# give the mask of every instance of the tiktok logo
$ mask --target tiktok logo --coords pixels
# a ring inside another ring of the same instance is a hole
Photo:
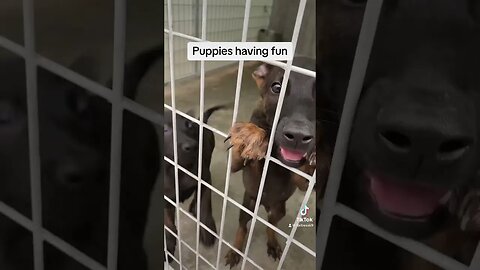
[[[304,208],[303,206],[300,212],[301,216],[304,217],[308,215],[309,211],[309,206],[308,208],[305,204]]]

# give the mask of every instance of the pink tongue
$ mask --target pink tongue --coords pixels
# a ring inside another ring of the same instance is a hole
[[[439,204],[439,202],[446,193],[446,191],[433,190],[433,189],[417,185],[403,185],[389,181],[383,181],[375,177],[370,177],[370,185],[371,191],[376,200],[379,207],[391,213],[414,217],[420,217],[429,215],[433,213]]]
[[[303,157],[305,153],[297,152],[285,149],[286,148],[280,148],[280,151],[282,156],[285,160],[292,161],[300,161]]]

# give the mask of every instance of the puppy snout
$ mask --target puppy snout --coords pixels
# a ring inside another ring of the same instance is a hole
[[[293,143],[297,145],[310,143],[313,139],[314,138],[313,133],[307,127],[303,126],[294,125],[285,126],[283,130],[283,135],[286,140]]]
[[[185,142],[181,144],[181,148],[184,152],[188,153],[192,153],[193,152],[197,149],[198,145],[194,142]]]

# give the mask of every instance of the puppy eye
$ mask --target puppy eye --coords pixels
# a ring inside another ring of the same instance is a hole
[[[170,131],[170,127],[166,125],[164,125],[164,133],[166,133]]]
[[[281,89],[281,84],[278,82],[274,82],[271,87],[271,91],[276,94],[280,93]]]

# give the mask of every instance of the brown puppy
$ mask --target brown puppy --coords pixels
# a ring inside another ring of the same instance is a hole
[[[269,140],[270,136],[274,136],[274,143],[272,150],[272,156],[289,166],[297,168],[311,175],[315,169],[317,160],[330,160],[322,155],[316,154],[316,142],[320,136],[315,134],[316,125],[315,112],[315,98],[316,94],[315,79],[304,75],[292,72],[286,89],[286,93],[280,118],[275,134],[270,134],[283,78],[283,69],[269,65],[263,64],[252,74],[260,91],[261,97],[252,115],[249,123],[237,123],[232,127],[229,138],[232,149],[232,173],[243,169],[243,179],[245,187],[243,206],[253,212],[255,206]],[[286,211],[285,204],[297,187],[304,191],[308,186],[308,181],[271,161],[269,166],[261,201],[268,214],[268,221],[275,226],[284,216]],[[239,220],[239,227],[236,234],[234,245],[238,250],[243,250],[247,234],[247,223],[252,217],[241,210]],[[282,256],[282,249],[273,230],[267,227],[267,254],[276,260]],[[241,256],[231,249],[226,256],[226,265],[234,266],[239,263]],[[315,61],[305,58],[296,58],[293,64],[314,70],[315,66]],[[328,170],[328,163],[322,163],[323,168],[319,175],[327,175],[323,172]]]

